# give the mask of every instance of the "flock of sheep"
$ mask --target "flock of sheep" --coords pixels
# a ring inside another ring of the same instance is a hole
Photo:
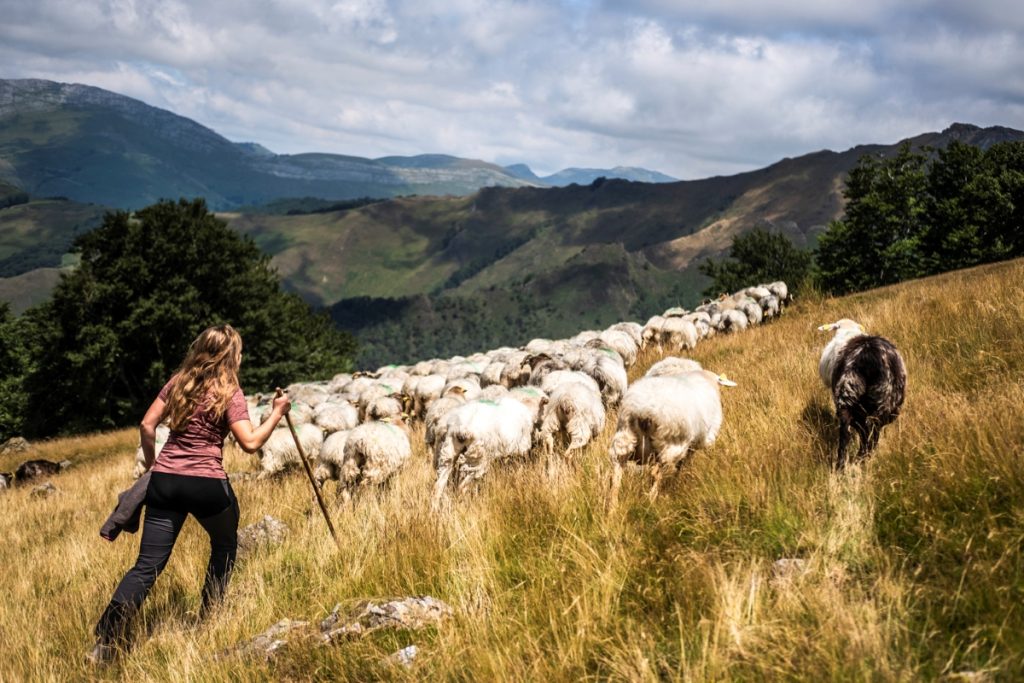
[[[654,463],[651,496],[656,496],[664,476],[672,474],[691,449],[712,446],[723,422],[719,387],[736,385],[725,377],[705,370],[694,360],[671,354],[652,366],[644,376],[629,385],[626,373],[644,349],[652,348],[675,355],[693,349],[702,338],[741,331],[780,314],[790,296],[785,282],[772,282],[725,295],[689,311],[675,307],[643,324],[620,322],[602,331],[587,331],[565,340],[534,339],[522,348],[502,348],[465,357],[428,360],[409,366],[386,366],[376,371],[337,375],[329,381],[295,384],[287,388],[292,402],[291,419],[306,456],[314,462],[317,481],[337,480],[341,498],[348,501],[358,488],[383,485],[400,471],[412,456],[413,424],[419,421],[437,473],[432,502],[437,506],[451,487],[460,492],[471,487],[498,464],[527,459],[533,451],[543,453],[553,464],[557,458],[570,459],[603,431],[608,411],[618,408],[618,422],[609,453],[614,467],[608,503],[615,504],[625,462]],[[840,320],[836,337],[823,354],[821,371],[828,387],[834,387],[833,375],[840,378],[841,450],[851,427],[861,435],[862,455],[874,445],[881,425],[875,400],[866,408],[857,402],[850,376],[870,365],[872,346],[857,345],[859,361],[847,362],[842,352],[863,330]],[[263,477],[277,474],[300,460],[291,432],[281,424],[259,452]],[[258,424],[269,411],[270,396],[247,396],[252,424]],[[905,371],[897,400],[888,399],[885,420],[893,420],[901,405]],[[874,392],[878,372],[860,384]],[[157,434],[157,450],[166,440],[166,427]],[[141,448],[136,457],[136,476],[142,472]]]

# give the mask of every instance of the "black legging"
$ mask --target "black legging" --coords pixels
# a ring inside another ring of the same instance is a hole
[[[145,599],[159,574],[167,564],[177,537],[188,515],[192,514],[210,536],[211,552],[202,593],[202,614],[220,600],[225,591],[236,556],[239,513],[237,500],[228,480],[153,472],[146,494],[146,509],[139,554],[136,564],[124,576],[96,627],[96,635],[110,643],[126,640],[128,622]]]

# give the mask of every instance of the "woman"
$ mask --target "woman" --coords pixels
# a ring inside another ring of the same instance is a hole
[[[152,472],[146,495],[146,510],[138,560],[123,578],[96,627],[97,642],[89,657],[96,662],[109,661],[126,641],[128,625],[170,557],[175,541],[189,513],[194,516],[210,537],[211,553],[202,593],[201,616],[217,603],[224,593],[236,555],[239,507],[222,464],[222,444],[229,430],[247,453],[260,449],[291,405],[285,395],[274,399],[270,416],[258,427],[252,428],[237,374],[241,363],[242,339],[229,324],[207,328],[193,341],[182,365],[162,389],[143,418],[140,429],[146,468]],[[159,457],[155,458],[155,429],[167,417],[171,431]]]

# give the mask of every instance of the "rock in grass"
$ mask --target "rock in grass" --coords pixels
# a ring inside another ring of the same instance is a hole
[[[278,545],[284,542],[289,530],[286,524],[267,514],[261,521],[247,526],[238,532],[238,544],[240,550],[248,552],[262,545]]]
[[[772,565],[770,582],[773,587],[777,587],[785,584],[804,574],[807,570],[807,560],[799,558],[783,558],[775,561]]]
[[[45,498],[57,493],[58,490],[50,481],[43,484],[33,487],[29,495],[36,498]]]
[[[30,449],[30,445],[28,441],[21,437],[12,437],[0,445],[0,455],[6,455],[26,452]]]
[[[0,490],[6,489],[10,487],[13,483],[14,479],[14,473],[0,473]]]
[[[320,623],[320,630],[326,643],[340,639],[358,637],[377,630],[386,628],[395,629],[418,630],[438,623],[453,613],[452,608],[444,602],[429,596],[419,596],[393,600],[379,604],[369,601],[363,601],[343,615],[341,604],[337,605],[329,616]]]
[[[418,652],[418,647],[414,644],[406,647],[398,651],[387,657],[385,661],[390,664],[403,666],[410,669]]]
[[[271,659],[291,640],[306,634],[310,631],[308,622],[284,618],[276,623],[264,632],[250,640],[242,643],[231,649],[220,654],[217,658],[222,658],[233,655],[261,658],[267,660]]]

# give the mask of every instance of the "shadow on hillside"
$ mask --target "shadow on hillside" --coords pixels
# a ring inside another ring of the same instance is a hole
[[[835,416],[831,407],[817,399],[813,399],[804,407],[800,418],[802,423],[812,438],[814,447],[814,454],[821,464],[831,464],[832,453],[837,437],[837,425]]]

